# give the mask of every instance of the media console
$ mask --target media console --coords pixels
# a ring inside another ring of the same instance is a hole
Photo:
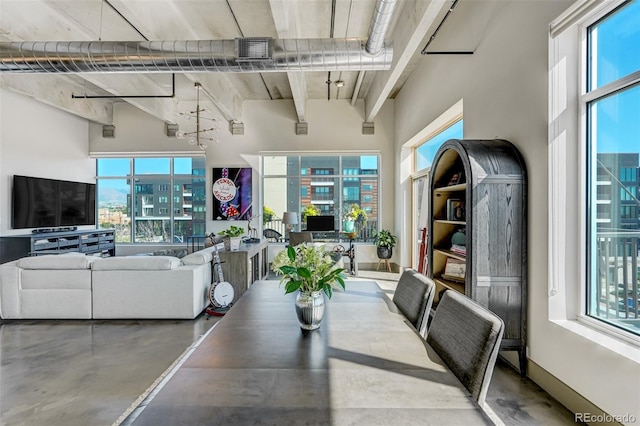
[[[95,229],[93,230],[83,230],[56,232],[50,232],[21,235],[0,236],[0,263],[4,263],[24,257],[48,254],[59,254],[71,252],[77,252],[89,254],[101,253],[105,256],[115,256],[115,231],[111,229]]]

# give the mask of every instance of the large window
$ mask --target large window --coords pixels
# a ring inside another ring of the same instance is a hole
[[[434,133],[414,148],[414,175],[412,180],[413,202],[413,221],[414,225],[413,244],[413,257],[412,264],[414,268],[422,271],[426,271],[426,266],[425,259],[420,259],[420,254],[425,252],[420,248],[427,243],[426,238],[423,242],[423,230],[425,231],[424,235],[426,236],[428,208],[429,174],[432,162],[437,151],[443,143],[450,139],[463,139],[463,119],[458,115],[451,124],[447,124],[436,129]]]
[[[379,220],[379,155],[275,155],[263,156],[263,193],[264,205],[275,213],[270,221],[264,223],[264,227],[274,229],[284,234],[284,225],[280,222],[284,211],[298,212],[301,223],[296,228],[306,230],[306,218],[311,215],[327,215],[334,216],[335,230],[342,230],[346,212],[356,206],[362,212],[356,222],[358,233],[357,239],[361,241],[370,241],[378,228]]]
[[[97,192],[100,228],[116,228],[116,243],[180,242],[186,242],[188,236],[205,236],[206,224],[205,158],[199,157],[188,157],[170,158],[98,158],[97,163]]]
[[[640,226],[638,188],[640,184],[640,50],[640,0],[625,3],[586,28],[587,47],[585,88],[581,103],[586,114],[585,131],[587,146],[587,229],[589,274],[586,295],[586,315],[640,335]]]
[[[415,170],[417,171],[426,169],[431,167],[432,162],[439,147],[445,142],[450,139],[461,139],[463,136],[463,119],[461,118],[450,125],[440,130],[434,135],[430,137],[419,145],[415,150]]]

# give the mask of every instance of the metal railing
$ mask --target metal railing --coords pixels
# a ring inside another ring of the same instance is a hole
[[[597,299],[594,315],[604,319],[640,319],[640,270],[638,265],[640,232],[597,232],[597,259],[595,283],[596,287],[595,292]]]
[[[377,232],[378,221],[376,220],[369,219],[363,228],[358,231],[357,236],[354,241],[359,242],[367,242],[372,243],[373,239]],[[286,226],[281,219],[276,219],[267,222],[263,225],[263,229],[271,229],[276,231],[284,237],[286,234]],[[334,238],[336,241],[346,239],[338,232],[334,232]],[[298,228],[304,230],[306,225],[304,224],[298,225]]]

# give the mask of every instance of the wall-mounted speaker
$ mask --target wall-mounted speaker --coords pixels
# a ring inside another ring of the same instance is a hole
[[[234,135],[244,135],[244,123],[239,122],[229,121],[229,129],[231,134]]]
[[[307,135],[308,133],[308,123],[306,122],[297,122],[296,125],[295,129],[296,135]]]
[[[175,124],[165,123],[165,132],[167,137],[176,137],[176,133],[178,132],[179,128],[178,124]]]
[[[115,138],[115,126],[113,125],[103,125],[102,134],[104,139],[105,138]]]

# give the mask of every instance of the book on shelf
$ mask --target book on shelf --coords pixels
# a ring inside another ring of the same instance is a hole
[[[458,283],[464,283],[465,281],[465,279],[457,276],[453,276],[445,274],[443,274],[442,273],[441,278],[446,280],[451,281]]]
[[[466,246],[462,245],[454,244],[452,244],[450,251],[454,253],[462,256],[466,256]]]
[[[466,262],[464,261],[452,258],[447,258],[447,259],[443,276],[455,277],[459,279],[464,279],[466,275]]]

